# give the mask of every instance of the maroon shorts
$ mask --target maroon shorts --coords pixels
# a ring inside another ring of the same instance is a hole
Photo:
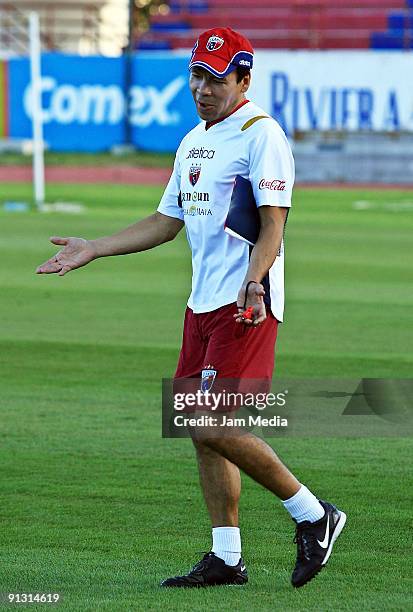
[[[267,319],[260,325],[256,327],[249,327],[235,322],[233,315],[238,312],[236,304],[232,303],[211,312],[196,314],[189,308],[186,309],[184,324],[182,346],[176,372],[174,378],[200,378],[203,370],[209,369],[216,370],[216,378],[237,379],[258,379],[271,381],[274,367],[274,355],[278,324],[277,320],[267,308]]]

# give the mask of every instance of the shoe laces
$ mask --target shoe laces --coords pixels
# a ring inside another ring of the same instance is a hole
[[[204,554],[204,557],[196,564],[194,566],[191,571],[191,573],[196,573],[200,572],[206,568],[207,568],[210,563],[213,553],[210,551],[205,553],[202,551]]]
[[[297,562],[303,561],[305,560],[309,561],[311,558],[311,549],[314,542],[314,533],[310,530],[304,525],[298,524],[296,528],[295,536],[293,541],[297,546]]]

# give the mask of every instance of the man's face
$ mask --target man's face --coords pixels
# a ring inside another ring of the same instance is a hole
[[[244,98],[244,94],[248,89],[250,82],[250,75],[246,76],[237,84],[237,72],[235,70],[223,78],[215,77],[212,73],[201,67],[196,66],[191,69],[189,84],[196,106],[197,112],[201,119],[210,122],[221,118],[229,114]]]

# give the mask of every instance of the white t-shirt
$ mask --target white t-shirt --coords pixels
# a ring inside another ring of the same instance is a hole
[[[294,177],[294,163],[288,140],[277,122],[252,102],[247,102],[227,118],[212,125],[207,130],[205,122],[200,123],[184,137],[177,151],[173,172],[158,208],[160,213],[183,220],[192,254],[192,291],[187,304],[196,313],[210,312],[222,306],[235,302],[248,268],[251,247],[241,240],[228,234],[224,229],[236,176],[240,175],[251,182],[257,206],[267,205],[271,206],[290,207]],[[284,299],[284,244],[270,270],[265,285],[269,294],[272,312],[279,321],[283,321]]]

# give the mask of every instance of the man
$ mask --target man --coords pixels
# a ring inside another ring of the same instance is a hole
[[[199,116],[203,121],[187,134],[178,148],[172,175],[156,213],[111,236],[90,241],[78,238],[52,238],[52,243],[65,247],[39,268],[37,273],[56,273],[61,276],[100,257],[144,251],[175,238],[184,225],[192,252],[193,277],[191,294],[185,316],[183,342],[175,378],[179,380],[197,377],[199,381],[212,372],[214,378],[271,380],[278,322],[283,320],[284,295],[283,278],[283,231],[291,200],[294,177],[294,164],[287,139],[277,123],[245,97],[250,84],[253,50],[247,39],[228,28],[215,28],[200,35],[192,53],[189,84]],[[241,542],[238,524],[238,503],[240,495],[240,469],[280,498],[296,524],[297,557],[291,583],[298,588],[311,580],[326,564],[335,541],[345,524],[346,515],[329,503],[320,500],[294,477],[265,442],[249,433],[241,436],[194,439],[202,488],[212,524],[212,549],[188,574],[164,580],[164,587],[196,587],[223,584],[245,584],[249,578],[241,554]],[[250,181],[258,209],[260,224],[259,236],[253,248],[224,230],[236,176]]]

